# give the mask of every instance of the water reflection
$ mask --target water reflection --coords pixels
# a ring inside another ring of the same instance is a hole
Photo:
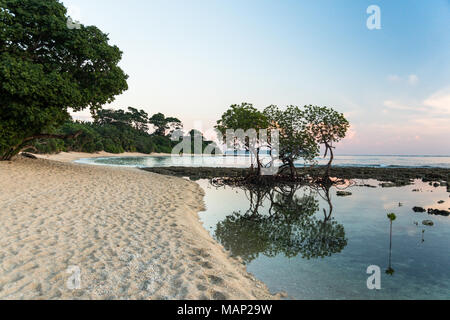
[[[330,197],[330,187],[323,186],[316,188],[296,185],[271,188],[253,188],[244,190],[249,201],[249,209],[244,212],[234,212],[216,225],[215,236],[221,244],[235,256],[240,256],[245,263],[249,263],[262,254],[269,257],[273,257],[282,254],[290,258],[298,256],[307,259],[323,258],[341,252],[347,245],[347,241],[344,226],[336,221],[332,216],[333,208]],[[319,196],[327,201],[329,208],[323,210],[323,216],[319,213]]]

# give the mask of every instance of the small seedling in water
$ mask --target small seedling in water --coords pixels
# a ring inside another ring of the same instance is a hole
[[[396,215],[393,213],[388,214],[387,216],[391,222],[392,225],[392,222],[396,220]]]
[[[392,229],[393,221],[397,220],[396,219],[396,215],[393,213],[389,213],[387,216],[390,221],[390,240],[389,259],[389,267],[386,271],[386,274],[393,276],[393,275],[395,271],[392,267]]]

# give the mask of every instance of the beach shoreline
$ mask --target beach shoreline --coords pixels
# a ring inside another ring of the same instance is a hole
[[[159,175],[134,168],[102,167],[71,163],[78,158],[84,158],[87,154],[59,154],[35,160],[21,158],[7,162],[0,162],[0,177],[5,187],[0,196],[0,209],[4,217],[0,226],[1,240],[0,299],[177,299],[198,300],[223,299],[276,299],[282,296],[270,294],[266,285],[247,272],[243,263],[236,259],[211,237],[199,221],[198,212],[204,210],[203,191],[198,184],[179,178]],[[81,287],[72,289],[67,286],[71,276],[71,267],[79,268],[81,276]],[[102,153],[91,156],[103,157],[108,155]]]
[[[71,162],[82,159],[98,158],[113,157],[161,157],[171,156],[171,154],[161,153],[156,153],[148,154],[133,152],[127,152],[119,154],[110,153],[103,151],[94,153],[72,152],[62,152],[55,154],[32,154],[40,159],[44,159],[49,160],[64,162]]]

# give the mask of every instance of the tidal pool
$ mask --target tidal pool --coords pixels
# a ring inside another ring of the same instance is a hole
[[[211,235],[234,255],[242,258],[250,272],[266,283],[272,292],[286,291],[290,299],[450,299],[450,217],[417,213],[412,210],[414,206],[450,210],[449,194],[444,187],[434,187],[420,181],[406,187],[382,188],[376,180],[360,181],[345,190],[351,192],[352,196],[338,197],[336,186],[328,190],[305,187],[292,187],[253,191],[229,187],[215,187],[207,180],[196,181],[205,189],[206,212],[200,213],[200,218]],[[367,268],[373,265],[381,268],[381,290],[369,290],[367,286]],[[395,213],[397,218],[393,223],[392,244],[390,240],[390,222],[386,215],[391,212]],[[434,226],[422,225],[423,220],[433,220]],[[363,184],[375,187],[358,186]]]

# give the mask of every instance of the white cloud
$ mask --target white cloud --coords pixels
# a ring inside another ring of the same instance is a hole
[[[421,107],[416,105],[409,105],[395,101],[389,100],[385,100],[387,101],[384,101],[383,105],[389,109],[396,110],[415,111],[426,111],[426,108]]]
[[[408,83],[408,84],[413,86],[418,84],[419,82],[419,78],[417,75],[413,74],[410,75],[406,77],[403,77],[396,74],[390,74],[392,75],[388,75],[387,80],[391,83]]]
[[[393,100],[387,100],[383,102],[383,105],[386,109],[382,111],[387,114],[389,109],[390,110],[409,111],[408,115],[413,115],[412,111],[421,112],[421,120],[427,117],[426,116],[435,118],[444,115],[446,116],[450,114],[450,86],[440,90],[430,96],[424,100],[417,102],[401,102]],[[444,119],[447,121],[450,123],[450,119]]]
[[[402,79],[399,76],[394,74],[395,75],[389,75],[387,79],[388,79],[389,82],[398,82]]]
[[[428,107],[432,108],[433,111],[441,113],[450,113],[450,87],[447,87],[433,94],[428,98],[424,101],[424,105]]]
[[[416,85],[419,81],[419,77],[417,75],[413,74],[409,76],[408,79],[408,83],[411,85]]]

